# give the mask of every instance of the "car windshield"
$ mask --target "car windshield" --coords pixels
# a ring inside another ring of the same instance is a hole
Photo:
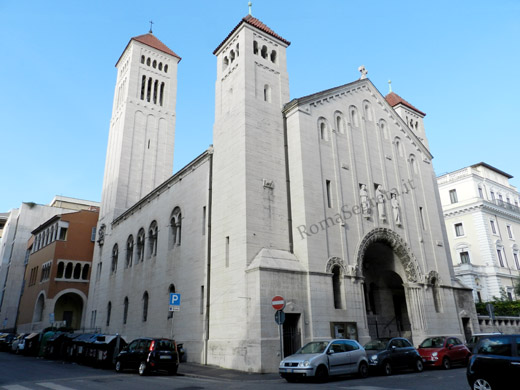
[[[326,341],[321,341],[323,342],[309,342],[296,353],[303,354],[312,354],[323,353],[328,345],[330,343]]]
[[[389,340],[387,339],[374,339],[369,342],[364,346],[365,350],[382,350],[386,349],[387,344]]]
[[[432,338],[428,338],[423,341],[420,345],[419,347],[422,348],[442,348],[444,344],[444,340],[446,340],[442,337],[434,337]]]
[[[174,346],[172,342],[168,340],[161,340],[159,341],[158,341],[155,348],[156,350],[165,351],[174,351]]]

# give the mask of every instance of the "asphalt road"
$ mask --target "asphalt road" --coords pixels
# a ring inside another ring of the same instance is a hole
[[[49,390],[97,390],[108,389],[121,390],[162,389],[197,390],[245,389],[252,390],[269,388],[269,390],[287,389],[294,390],[314,388],[319,389],[382,390],[469,390],[465,375],[465,368],[455,368],[451,370],[426,370],[422,373],[405,372],[388,377],[374,376],[364,379],[346,376],[332,379],[327,383],[322,384],[308,383],[288,383],[275,375],[266,375],[264,379],[258,375],[251,379],[246,373],[238,377],[227,378],[226,372],[221,370],[219,377],[202,368],[195,370],[186,370],[183,376],[183,363],[179,369],[180,376],[171,376],[159,374],[142,377],[131,371],[119,375],[111,370],[104,370],[76,364],[15,355],[0,352],[0,390]]]

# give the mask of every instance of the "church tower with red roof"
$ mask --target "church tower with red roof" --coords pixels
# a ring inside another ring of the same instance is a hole
[[[131,39],[116,64],[117,76],[109,135],[101,204],[100,223],[108,226],[118,216],[172,175],[174,146],[176,93],[177,89],[177,67],[180,57],[159,40],[151,32]]]

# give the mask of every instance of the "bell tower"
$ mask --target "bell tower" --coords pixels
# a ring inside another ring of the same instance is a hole
[[[131,38],[123,53],[116,64],[117,76],[107,150],[100,216],[100,226],[104,220],[105,226],[173,174],[173,161],[177,80],[177,65],[181,58],[165,45],[151,33]]]

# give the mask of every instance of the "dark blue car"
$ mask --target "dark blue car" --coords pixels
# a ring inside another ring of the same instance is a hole
[[[394,371],[404,369],[412,369],[418,372],[422,372],[424,368],[422,359],[418,352],[406,338],[399,337],[393,338],[381,338],[373,339],[364,346],[368,356],[369,365],[372,370],[378,371],[386,375],[391,375]]]

